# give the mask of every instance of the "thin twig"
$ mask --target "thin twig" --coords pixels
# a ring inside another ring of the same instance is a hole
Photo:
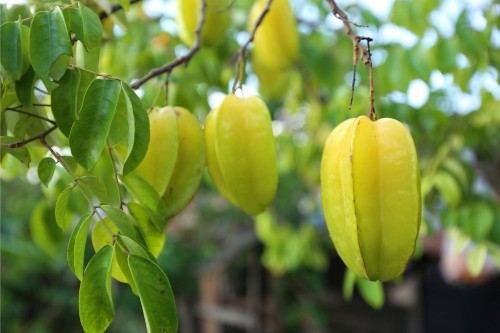
[[[187,65],[193,56],[199,51],[201,43],[201,31],[205,20],[206,4],[206,0],[201,1],[200,13],[195,32],[195,41],[193,45],[187,53],[160,67],[152,69],[149,73],[142,78],[134,82],[130,85],[132,89],[136,90],[149,80],[162,74],[172,72],[173,69],[184,63]]]
[[[16,106],[18,107],[10,108],[6,108],[5,111],[10,111],[15,112],[26,115],[32,117],[40,119],[48,122],[53,125],[56,125],[56,122],[50,119],[33,113],[25,111],[18,109],[22,106]]]
[[[335,0],[326,0],[329,5],[334,16],[342,21],[347,34],[351,38],[353,45],[353,79],[351,91],[351,97],[349,107],[351,110],[354,93],[356,77],[356,70],[360,52],[361,52],[364,64],[368,66],[370,78],[370,100],[369,115],[372,120],[377,117],[374,105],[374,99],[373,94],[374,90],[373,85],[373,73],[371,57],[370,43],[374,39],[357,35],[351,28],[351,24],[360,27],[365,27],[365,26],[354,23],[350,21],[346,13],[336,4]],[[368,43],[366,48],[359,43],[364,40]]]
[[[233,94],[236,90],[238,82],[241,90],[243,78],[244,70],[243,66],[244,60],[246,56],[246,51],[250,44],[254,40],[256,31],[263,21],[270,9],[271,4],[273,0],[267,0],[266,4],[263,10],[257,19],[247,41],[242,45],[238,52],[238,59],[236,73],[236,77],[233,83],[232,90]]]

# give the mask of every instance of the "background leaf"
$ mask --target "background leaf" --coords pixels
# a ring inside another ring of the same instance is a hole
[[[58,197],[56,202],[55,209],[55,216],[57,224],[64,232],[70,229],[71,223],[71,218],[67,214],[68,208],[68,204],[73,186],[71,186],[62,191]]]
[[[6,136],[0,136],[0,151],[2,155],[6,153],[10,154],[22,163],[28,168],[31,161],[30,153],[25,146],[14,148],[10,148],[3,145],[6,144],[10,144],[22,141],[14,137]]]

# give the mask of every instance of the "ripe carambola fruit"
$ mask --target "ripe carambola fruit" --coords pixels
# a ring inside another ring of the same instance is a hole
[[[276,193],[278,181],[276,150],[269,110],[263,101],[257,96],[241,98],[231,94],[225,97],[220,106],[212,110],[207,117],[205,125],[205,134],[207,149],[207,166],[209,174],[220,193],[232,203],[251,215],[257,214],[266,209],[273,199]]]
[[[230,0],[206,0],[205,18],[201,33],[201,43],[205,46],[213,46],[222,42],[228,26],[230,22]],[[193,46],[195,39],[195,32],[199,18],[201,6],[201,0],[176,0],[177,12],[175,17],[179,30],[179,36],[183,43],[189,46]]]
[[[135,172],[152,185],[165,202],[167,218],[175,215],[189,203],[198,188],[205,170],[206,162],[205,142],[202,128],[196,117],[184,108],[167,106],[161,109],[156,109],[149,113],[150,123],[150,143],[145,157]]]
[[[257,29],[255,35],[253,42],[252,61],[258,62],[261,67],[272,69],[284,68],[293,64],[298,59],[298,49],[299,41],[296,21],[288,0],[273,0],[270,6],[270,9]],[[251,31],[266,5],[267,0],[257,0],[251,9],[248,27],[248,30]]]
[[[324,150],[321,165],[321,189],[323,210],[329,231],[338,254],[350,270],[360,277],[372,280],[390,281],[400,275],[404,270],[414,250],[421,219],[421,205],[420,176],[417,156],[413,140],[407,128],[401,123],[393,119],[384,118],[374,122],[364,116],[345,121],[335,128],[328,138]]]

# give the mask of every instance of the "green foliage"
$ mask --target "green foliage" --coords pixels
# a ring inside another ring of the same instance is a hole
[[[239,221],[242,226],[252,222],[216,194],[207,177],[202,183],[202,190],[188,210],[189,222],[177,235],[166,235],[165,203],[151,185],[133,172],[146,154],[150,138],[147,108],[168,104],[186,107],[203,122],[217,93],[226,93],[235,74],[232,61],[239,47],[236,37],[247,28],[247,13],[254,1],[233,1],[226,10],[231,11],[231,23],[223,41],[215,47],[202,46],[186,67],[179,66],[169,74],[168,97],[164,85],[166,74],[160,75],[134,90],[133,81],[185,53],[187,48],[173,31],[164,31],[161,22],[173,23],[172,12],[156,19],[139,4],[129,5],[129,1],[47,2],[8,6],[0,3],[0,147],[3,208],[17,218],[2,220],[2,253],[21,266],[27,260],[30,267],[4,269],[8,278],[23,274],[35,276],[64,253],[75,283],[81,280],[79,297],[81,322],[86,332],[123,331],[116,320],[111,292],[112,276],[131,297],[139,296],[147,329],[153,333],[163,328],[169,333],[178,330],[174,296],[164,269],[175,287],[192,296],[197,282],[185,272],[194,271],[217,252],[220,237]],[[367,35],[392,24],[414,34],[415,44],[376,39],[373,45],[376,107],[380,117],[393,117],[409,125],[419,154],[428,235],[438,228],[457,237],[456,253],[470,246],[466,267],[476,277],[490,258],[500,267],[500,220],[498,168],[500,164],[500,119],[498,109],[499,46],[492,36],[499,27],[496,5],[483,6],[473,14],[483,16],[485,24],[479,28],[467,6],[451,25],[455,33],[446,37],[432,16],[445,2],[396,0],[386,21],[362,6],[353,12],[352,21],[369,25]],[[247,86],[258,89],[271,110],[277,146],[280,184],[272,209],[255,220],[256,233],[264,246],[262,263],[277,276],[297,278],[296,284],[318,285],[301,274],[305,271],[325,272],[329,239],[325,234],[318,195],[319,163],[326,134],[341,121],[368,112],[368,72],[360,61],[352,110],[348,110],[352,67],[352,42],[343,32],[322,23],[335,19],[321,0],[292,3],[296,14],[300,19],[300,60],[279,86],[259,81],[251,60],[246,67]],[[346,272],[343,295],[350,299],[355,289],[375,309],[384,304],[383,285],[358,279]],[[419,78],[430,91],[418,109],[409,100],[409,87]],[[300,325],[300,316],[308,311],[286,304],[290,310],[283,320]],[[318,7],[319,22],[308,22],[301,8],[306,5]],[[480,103],[464,110],[460,97],[475,97]],[[39,180],[42,186],[31,194],[21,188]],[[17,219],[26,221],[27,228],[11,233],[9,228],[20,228]],[[14,204],[3,206],[4,197],[15,196]],[[48,272],[61,277],[62,268],[51,267]],[[125,7],[115,13],[109,11],[115,2]],[[54,331],[54,327],[39,330],[30,326],[23,331]],[[21,332],[5,321],[6,331]],[[3,304],[17,304],[14,298],[5,300]],[[72,326],[64,326],[67,331],[79,330]],[[67,291],[58,298],[71,297]]]

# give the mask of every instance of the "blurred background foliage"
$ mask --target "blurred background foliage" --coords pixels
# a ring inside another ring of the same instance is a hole
[[[421,166],[424,215],[415,263],[425,259],[427,241],[439,235],[453,243],[453,255],[465,255],[466,266],[453,282],[473,282],[500,267],[500,127],[500,5],[490,0],[475,1],[431,0],[418,1],[396,0],[384,5],[359,1],[337,1],[354,22],[368,26],[354,28],[358,34],[372,37],[376,107],[379,117],[393,117],[409,125],[416,144]],[[353,107],[348,110],[352,72],[352,43],[343,30],[342,23],[331,15],[325,0],[297,0],[291,1],[300,34],[300,58],[294,67],[275,76],[256,75],[250,60],[246,64],[245,94],[258,93],[264,97],[273,116],[273,127],[277,141],[280,180],[278,194],[270,210],[254,219],[244,214],[220,197],[207,175],[191,205],[169,225],[166,244],[159,261],[169,277],[180,308],[186,302],[191,305],[199,296],[199,276],[206,266],[225,249],[224,245],[246,230],[255,230],[259,243],[260,260],[274,283],[267,293],[275,299],[280,315],[280,327],[286,332],[305,332],[307,327],[332,327],[328,308],[315,300],[332,286],[344,287],[344,295],[351,298],[356,281],[347,274],[343,283],[344,267],[339,265],[322,216],[319,194],[319,168],[323,144],[330,131],[345,119],[368,113],[368,72],[363,65],[359,63]],[[78,282],[66,265],[65,250],[68,239],[54,224],[54,207],[58,194],[71,182],[62,169],[56,167],[56,178],[47,189],[39,183],[36,167],[45,152],[34,144],[29,147],[34,161],[29,169],[8,155],[2,158],[1,179],[2,329],[6,332],[79,332],[77,306]],[[99,70],[131,82],[188,51],[177,36],[174,1],[153,0],[131,5],[129,12],[119,11],[102,21],[105,29]],[[234,76],[237,49],[247,38],[247,16],[253,0],[237,0],[230,3],[231,23],[219,46],[201,49],[189,63],[171,73],[167,102],[163,76],[150,81],[138,90],[147,106],[171,104],[188,108],[203,122],[208,112],[230,88]],[[137,332],[144,330],[139,303],[126,286],[116,283],[116,315],[109,332]],[[32,16],[33,12],[50,7],[38,4],[1,4],[0,22]],[[373,307],[380,308],[384,301],[384,291],[358,280],[359,294]],[[97,12],[105,11],[114,1],[85,1]],[[85,211],[77,197],[71,203],[75,215]],[[8,121],[3,115],[7,99],[2,98],[2,122]]]

